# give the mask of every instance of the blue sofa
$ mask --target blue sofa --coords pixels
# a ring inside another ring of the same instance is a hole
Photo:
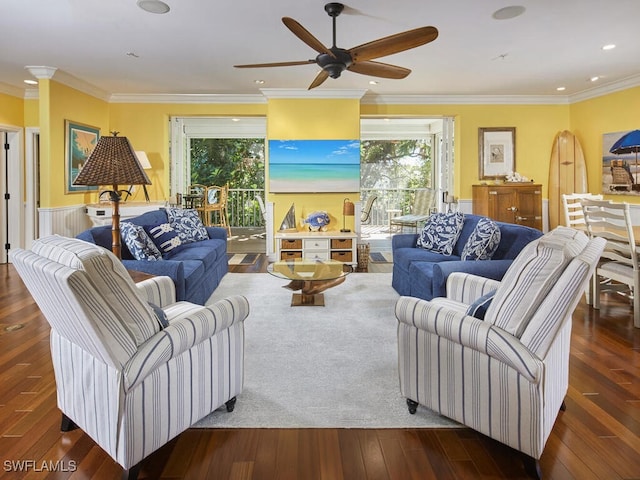
[[[524,246],[542,235],[542,231],[524,226],[500,222],[496,222],[500,229],[501,238],[498,248],[490,260],[461,260],[461,254],[469,237],[482,216],[465,213],[463,226],[460,235],[450,256],[417,247],[418,234],[397,234],[392,237],[393,269],[392,286],[400,295],[416,297],[429,300],[435,297],[446,297],[446,280],[451,272],[463,272],[497,280],[501,280],[509,266]]]
[[[228,270],[227,245],[227,232],[224,228],[216,227],[206,227],[209,239],[182,245],[163,255],[162,260],[155,261],[135,260],[124,243],[122,245],[122,261],[127,270],[135,270],[158,276],[169,276],[175,284],[177,300],[182,300],[202,305],[206,302]],[[79,234],[77,238],[99,245],[110,250],[112,243],[111,225],[105,225],[91,228]],[[128,222],[143,226],[158,225],[168,222],[166,210],[160,208],[126,220]]]

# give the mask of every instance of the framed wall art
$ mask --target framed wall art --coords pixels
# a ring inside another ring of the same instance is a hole
[[[603,133],[602,150],[602,193],[610,195],[640,195],[640,130]]]
[[[355,140],[269,140],[269,173],[270,191],[276,193],[294,193],[303,192],[307,193],[326,192],[357,192],[360,188],[360,141]]]
[[[503,179],[511,172],[515,172],[515,127],[492,127],[488,128],[479,128],[479,179]]]
[[[98,128],[68,120],[65,120],[65,193],[78,193],[98,190],[98,186],[87,186],[73,185],[73,182],[84,165],[88,157],[93,150],[100,136],[100,130]]]

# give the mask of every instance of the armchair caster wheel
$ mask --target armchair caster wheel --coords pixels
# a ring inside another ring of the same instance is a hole
[[[235,405],[237,398],[235,397],[233,397],[225,403],[227,412],[233,412],[235,407]]]
[[[415,414],[417,410],[418,403],[412,400],[407,398],[406,402],[408,407],[409,413],[411,414]]]

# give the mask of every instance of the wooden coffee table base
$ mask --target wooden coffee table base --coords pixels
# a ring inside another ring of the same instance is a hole
[[[327,280],[294,280],[283,287],[292,290],[300,290],[302,293],[294,293],[292,296],[291,306],[325,306],[324,300],[324,296],[321,292],[329,288],[340,284],[344,282],[345,277],[339,277],[339,278]]]
[[[314,294],[295,293],[292,295],[291,306],[325,306],[324,300],[324,296],[322,293]]]

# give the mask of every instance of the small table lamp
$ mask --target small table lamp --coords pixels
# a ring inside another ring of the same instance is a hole
[[[112,252],[121,259],[120,220],[119,206],[120,198],[120,193],[117,185],[147,185],[151,184],[130,143],[126,137],[117,137],[118,132],[112,132],[113,136],[106,136],[100,137],[94,149],[89,156],[73,183],[75,185],[97,186],[106,185],[111,185],[113,189],[103,192],[109,194],[112,205]]]
[[[346,228],[346,216],[354,216],[354,203],[352,202],[347,198],[345,198],[343,202],[343,229],[339,230],[342,232],[350,232],[351,230]]]

